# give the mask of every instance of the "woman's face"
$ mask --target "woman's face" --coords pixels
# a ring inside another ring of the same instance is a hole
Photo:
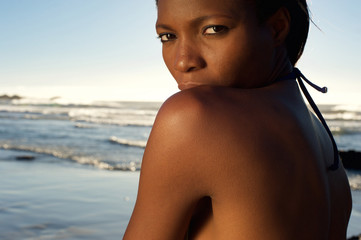
[[[251,88],[265,85],[274,66],[274,45],[270,28],[265,24],[259,24],[254,11],[244,0],[158,0],[158,19],[155,27],[163,45],[163,58],[169,70],[177,82],[180,90],[201,85],[230,86],[234,87]]]

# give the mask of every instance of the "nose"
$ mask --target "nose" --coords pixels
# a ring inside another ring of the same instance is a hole
[[[175,70],[182,72],[189,72],[199,70],[205,67],[206,66],[206,62],[199,50],[194,44],[182,42],[177,46],[174,65]]]

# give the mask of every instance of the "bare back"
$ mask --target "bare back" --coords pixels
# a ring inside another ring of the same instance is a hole
[[[228,159],[224,158],[220,160],[214,168],[222,168],[222,171],[217,170],[216,178],[219,185],[210,198],[202,200],[203,204],[199,204],[195,213],[192,223],[199,228],[191,228],[190,238],[202,239],[202,233],[208,239],[254,239],[267,236],[267,239],[289,239],[344,239],[346,235],[347,224],[351,207],[350,191],[346,175],[342,167],[335,172],[326,170],[333,162],[332,144],[322,125],[313,114],[309,113],[299,94],[290,92],[283,95],[288,101],[278,99],[274,102],[262,103],[270,109],[253,107],[247,111],[253,110],[259,119],[252,119],[258,129],[250,129],[252,134],[259,134],[258,139],[244,138],[245,126],[232,121],[243,117],[245,113],[243,109],[233,109],[229,112],[224,114],[232,115],[231,122],[227,124],[232,127],[228,133],[232,139],[229,143],[227,151],[232,157]],[[244,151],[240,151],[241,145],[246,145],[250,156],[248,160],[244,158]],[[222,232],[218,236],[214,229]],[[231,101],[237,104],[237,97]],[[250,147],[249,140],[255,141]],[[258,229],[255,231],[247,231],[247,229]],[[203,218],[206,214],[209,218]]]
[[[174,97],[164,104],[155,123],[144,157],[141,175],[138,198],[131,221],[124,239],[142,239],[142,233],[147,233],[147,239],[249,239],[345,239],[348,220],[351,209],[351,201],[349,185],[342,165],[337,171],[331,172],[326,169],[333,162],[333,153],[331,141],[320,123],[309,111],[303,101],[295,82],[284,82],[258,89],[245,90],[219,87],[200,87],[184,91]]]

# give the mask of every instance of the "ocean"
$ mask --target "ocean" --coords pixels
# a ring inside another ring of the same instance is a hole
[[[36,99],[19,99],[0,101],[0,148],[3,152],[3,160],[15,159],[10,150],[19,158],[33,157],[34,161],[47,161],[58,162],[67,161],[82,165],[91,165],[97,168],[112,170],[135,171],[140,169],[141,158],[153,123],[161,103],[143,102],[107,102],[81,103],[72,103],[59,99],[48,100]]]
[[[42,99],[20,98],[22,99],[0,99],[0,167],[6,163],[14,163],[26,168],[30,171],[35,166],[46,166],[47,175],[51,176],[52,172],[62,171],[65,165],[67,169],[82,169],[90,173],[112,176],[119,173],[125,173],[129,176],[134,176],[138,177],[143,153],[154,119],[162,103],[156,102],[80,102],[68,101],[62,98]],[[335,137],[339,150],[347,151],[352,150],[361,152],[361,106],[355,105],[319,105],[320,109]],[[347,170],[348,175],[354,199],[352,217],[349,229],[348,236],[361,233],[361,171]],[[12,223],[4,219],[4,213],[11,208],[9,201],[16,199],[16,195],[9,196],[9,189],[2,186],[0,190],[0,221],[6,222],[7,229],[0,227],[2,239],[16,239],[11,237],[16,231],[16,223]],[[128,220],[135,200],[136,188],[133,181],[133,189],[131,194],[125,194],[121,199],[126,199],[130,202],[124,222]],[[42,238],[43,234],[38,231],[26,238],[22,235],[21,239],[54,239],[50,238]],[[18,188],[19,197],[26,198],[20,194],[23,190],[20,183],[16,183]],[[3,173],[0,183],[5,181],[4,176],[11,177],[11,173]],[[120,232],[124,232],[125,226],[123,226]],[[7,216],[14,216],[9,212]],[[22,169],[22,174],[26,171]],[[84,239],[92,239],[88,237]]]

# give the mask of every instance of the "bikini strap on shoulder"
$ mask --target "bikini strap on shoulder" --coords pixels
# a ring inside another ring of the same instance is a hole
[[[298,68],[294,68],[293,72],[291,74],[296,78],[301,89],[315,113],[323,125],[331,139],[333,147],[334,153],[334,162],[330,167],[329,165],[328,170],[334,171],[338,169],[339,167],[339,155],[337,145],[331,132],[326,122],[314,101],[313,100],[302,81],[303,80],[309,84],[311,86],[317,90],[323,93],[327,93],[327,87],[322,87],[322,88],[314,84],[305,77]]]

